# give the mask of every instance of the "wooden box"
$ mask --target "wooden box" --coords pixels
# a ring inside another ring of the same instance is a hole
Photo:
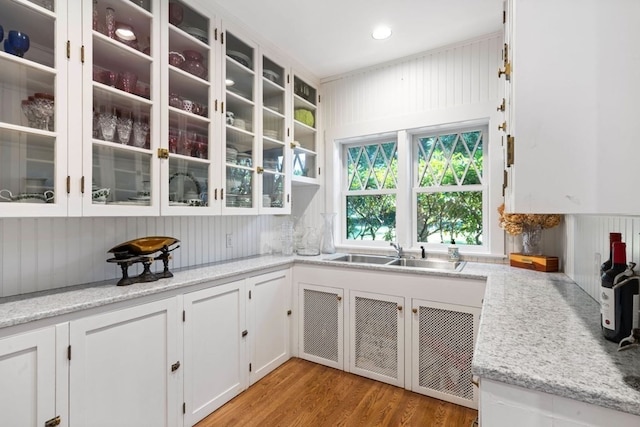
[[[553,257],[541,255],[526,255],[518,253],[512,253],[509,255],[510,261],[510,266],[544,272],[557,272],[559,268],[559,262],[558,257]]]

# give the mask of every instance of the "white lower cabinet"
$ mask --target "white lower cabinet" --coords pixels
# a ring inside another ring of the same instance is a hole
[[[344,314],[343,301],[344,289],[313,285],[304,283],[299,283],[298,291],[299,323],[299,357],[314,362],[342,370],[344,366],[344,346],[343,342]]]
[[[52,326],[34,331],[0,339],[0,412],[2,420],[1,424],[6,426],[37,427],[44,426],[47,421],[57,418],[61,413],[58,409],[62,402],[56,401],[62,399],[66,402],[63,395],[56,397],[60,383],[56,377],[56,365],[57,361],[56,346],[56,327]]]
[[[176,426],[181,424],[181,403],[179,398],[182,381],[180,365],[178,301],[176,297],[70,321],[70,335],[71,353],[69,382],[70,402],[70,426]]]
[[[298,294],[298,330],[297,355],[305,359],[468,407],[477,408],[477,390],[471,381],[471,364],[486,281],[482,280],[344,268],[329,268],[325,266],[299,265],[294,268],[294,293]]]
[[[404,386],[404,339],[405,335],[404,320],[404,297],[383,295],[359,291],[350,291],[350,347],[349,368],[350,372],[380,381],[402,387]]]
[[[251,386],[290,358],[291,300],[291,281],[290,270],[284,270],[258,276],[247,279],[247,287],[250,294],[248,315],[249,321],[250,362],[249,378]]]
[[[227,402],[246,388],[246,367],[242,361],[246,360],[245,339],[241,336],[245,328],[246,306],[245,281],[242,280],[185,294],[183,298],[184,310],[184,383],[185,415],[184,425],[191,426]]]
[[[184,295],[184,392],[185,426],[192,426],[290,358],[290,336],[291,288],[289,269],[255,276],[221,285],[213,286]]]
[[[477,389],[472,383],[471,364],[479,320],[480,308],[413,299],[412,305],[412,350],[411,389],[416,392],[472,408],[477,408]]]

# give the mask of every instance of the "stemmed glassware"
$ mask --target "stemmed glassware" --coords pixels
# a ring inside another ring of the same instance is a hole
[[[132,125],[133,122],[130,114],[122,114],[116,121],[116,125],[117,129],[119,142],[122,144],[128,144],[131,135]]]
[[[115,135],[117,120],[116,114],[112,111],[106,111],[100,113],[98,118],[98,122],[102,135],[102,139],[106,141],[113,141]]]
[[[134,140],[134,146],[141,148],[145,146],[146,142],[147,135],[149,131],[149,125],[145,122],[139,119],[134,122],[133,126]]]

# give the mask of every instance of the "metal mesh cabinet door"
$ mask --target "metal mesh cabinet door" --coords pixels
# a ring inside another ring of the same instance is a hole
[[[412,390],[427,395],[472,408],[477,408],[477,391],[472,383],[471,367],[480,309],[471,307],[414,300],[412,311],[413,320],[412,347]]]
[[[302,285],[300,295],[299,293],[302,321],[302,326],[300,330],[300,338],[301,348],[300,357],[321,364],[343,370],[343,290],[309,285]]]
[[[404,298],[399,297],[352,291],[350,297],[350,372],[397,386],[404,387],[404,317],[403,312]]]

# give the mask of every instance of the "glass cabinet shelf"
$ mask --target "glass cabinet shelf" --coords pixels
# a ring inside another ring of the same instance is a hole
[[[24,60],[36,63],[53,68],[55,67],[54,49],[56,25],[56,16],[54,12],[27,1],[12,0],[2,1],[2,22],[5,32],[6,39],[10,30],[15,30],[27,34],[31,46],[24,54]]]

